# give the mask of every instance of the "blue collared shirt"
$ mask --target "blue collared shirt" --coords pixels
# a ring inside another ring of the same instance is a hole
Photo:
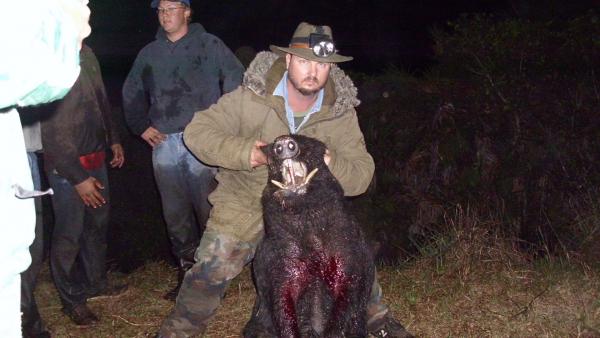
[[[288,122],[289,129],[291,134],[295,134],[299,129],[302,126],[306,123],[312,114],[321,110],[323,100],[324,92],[324,88],[319,91],[317,99],[300,124],[296,128],[294,117],[294,112],[291,108],[288,103],[288,95],[287,86],[288,72],[286,71],[278,84],[275,89],[273,93],[274,96],[279,96],[283,97],[285,104],[286,115]]]

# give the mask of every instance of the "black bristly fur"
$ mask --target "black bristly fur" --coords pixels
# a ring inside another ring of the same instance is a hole
[[[262,199],[265,227],[265,236],[256,253],[253,268],[257,297],[252,316],[244,330],[244,337],[367,337],[366,321],[367,317],[366,309],[374,276],[374,266],[372,254],[359,225],[346,209],[343,189],[329,170],[323,159],[326,148],[322,142],[308,137],[297,135],[286,135],[297,142],[299,151],[294,160],[305,162],[308,173],[315,168],[319,169],[309,184],[305,194],[274,194],[280,189],[271,183],[271,179],[282,181],[281,169],[282,161],[274,153],[272,144],[263,148],[268,158],[269,182],[264,190]]]

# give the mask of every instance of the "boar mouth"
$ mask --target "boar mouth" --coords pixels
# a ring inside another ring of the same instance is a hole
[[[275,180],[270,181],[281,190],[298,194],[302,194],[306,193],[306,188],[310,181],[314,176],[318,170],[317,168],[313,169],[308,175],[306,166],[303,162],[299,162],[292,159],[287,159],[283,161],[281,171],[283,179],[283,183]]]

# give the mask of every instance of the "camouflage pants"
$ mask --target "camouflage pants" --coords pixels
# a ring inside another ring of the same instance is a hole
[[[243,242],[232,236],[223,234],[209,228],[205,231],[195,255],[196,263],[186,273],[173,310],[162,324],[159,337],[170,338],[201,336],[205,331],[210,320],[218,308],[229,284],[253,258],[257,245],[261,239],[260,237],[250,242]],[[368,307],[369,320],[367,325],[380,321],[388,311],[387,305],[381,303],[382,295],[381,287],[375,278]]]

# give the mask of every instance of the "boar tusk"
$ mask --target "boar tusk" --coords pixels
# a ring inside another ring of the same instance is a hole
[[[318,170],[318,168],[313,169],[306,178],[305,181],[305,185],[309,183],[310,180],[314,177]]]
[[[284,185],[281,183],[275,180],[271,180],[272,183],[281,189],[285,189]]]

